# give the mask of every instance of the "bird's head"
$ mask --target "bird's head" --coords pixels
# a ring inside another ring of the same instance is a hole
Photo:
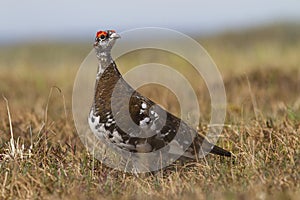
[[[94,45],[94,48],[99,52],[109,52],[115,43],[115,42],[119,37],[120,39],[120,35],[119,35],[113,30],[108,30],[104,31],[98,31],[96,34]]]

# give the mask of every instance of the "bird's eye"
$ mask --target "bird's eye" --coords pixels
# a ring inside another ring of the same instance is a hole
[[[107,37],[108,33],[105,31],[98,31],[96,34],[96,38],[98,38],[97,41],[99,39],[98,43],[100,40],[100,39],[103,40]]]
[[[100,37],[102,40],[105,39],[105,35],[103,34],[101,35],[100,36]]]

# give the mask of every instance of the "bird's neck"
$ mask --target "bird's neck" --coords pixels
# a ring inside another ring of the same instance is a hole
[[[109,65],[113,62],[114,62],[111,56],[111,53],[108,51],[98,51],[100,52],[96,52],[96,55],[98,59],[98,66],[97,77],[101,76],[101,75]]]
[[[122,79],[122,76],[117,68],[115,63],[110,54],[110,52],[100,53],[97,52],[98,64],[98,73],[97,71],[95,90],[93,107],[92,108],[95,115],[97,115],[102,111],[106,109],[104,106],[107,102],[109,106],[110,104],[110,98],[111,96],[115,86],[120,79]]]

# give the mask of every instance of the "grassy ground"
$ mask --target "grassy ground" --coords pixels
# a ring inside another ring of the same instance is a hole
[[[161,174],[137,177],[107,168],[89,154],[78,138],[72,119],[71,106],[72,85],[79,65],[92,48],[86,44],[43,44],[0,47],[0,92],[5,98],[0,98],[0,198],[7,199],[43,198],[48,199],[56,198],[73,199],[151,199],[155,198],[164,199],[207,199],[297,199],[300,194],[300,68],[300,27],[279,26],[238,33],[231,33],[199,39],[219,67],[224,79],[228,103],[226,123],[219,145],[231,151],[236,155],[236,159],[226,159],[215,156],[209,156],[198,162],[167,169]],[[176,103],[171,97],[166,101],[170,95],[164,91],[156,100],[162,102],[166,108],[172,109]],[[201,108],[209,107],[210,101],[205,94],[206,88],[201,84],[198,92],[202,94],[200,100]],[[209,111],[204,113],[201,129],[205,134]],[[149,96],[154,98],[159,93],[156,89],[148,90],[143,91]],[[8,101],[12,124],[9,119],[7,103],[5,97]],[[57,86],[60,90],[53,88],[51,93],[51,86]]]

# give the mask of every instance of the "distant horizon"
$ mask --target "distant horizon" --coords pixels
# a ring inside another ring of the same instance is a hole
[[[60,1],[56,0],[48,1],[31,0],[25,1],[12,0],[1,2],[0,11],[0,43],[10,44],[47,40],[63,40],[72,41],[73,39],[84,40],[91,37],[97,29],[115,29],[119,32],[135,28],[146,27],[159,27],[173,29],[186,34],[199,35],[216,34],[221,32],[232,31],[265,25],[287,22],[300,22],[300,1],[295,0],[291,0],[287,2],[281,1],[265,0],[261,1],[257,0],[229,0],[225,2],[221,2],[217,0],[206,1],[196,0],[190,0],[183,2],[179,0],[166,0],[162,1],[156,0],[142,2],[138,0],[116,1],[111,2],[95,0],[80,2],[75,2],[70,0]]]
[[[186,29],[183,33],[188,35],[192,37],[198,37],[203,38],[217,36],[225,34],[238,34],[245,31],[251,31],[257,29],[263,29],[275,27],[294,26],[300,26],[300,22],[291,20],[287,21],[283,21],[275,23],[269,23],[253,24],[245,26],[240,26],[236,27],[234,26],[221,29],[222,28],[217,28],[213,30],[208,30],[202,31],[198,30],[190,30]],[[89,31],[91,32],[85,31],[87,32],[81,32],[81,34],[75,34],[71,36],[68,36],[64,34],[56,34],[48,35],[47,38],[43,37],[31,38],[26,38],[26,37],[22,40],[13,40],[13,38],[8,38],[4,39],[0,37],[0,45],[10,46],[11,45],[24,44],[45,43],[49,42],[58,43],[62,42],[71,43],[77,40],[79,43],[89,41],[92,35],[93,37],[95,31]],[[117,30],[118,32],[127,31],[126,29],[122,30]],[[135,27],[138,28],[143,28],[141,27]],[[165,28],[164,26],[160,28]],[[178,31],[180,30],[172,29]]]

